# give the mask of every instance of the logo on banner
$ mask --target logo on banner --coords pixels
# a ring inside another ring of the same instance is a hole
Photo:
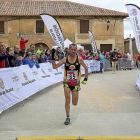
[[[4,89],[5,88],[3,80],[0,78],[0,85],[1,89]]]
[[[5,86],[3,80],[0,78],[0,88],[5,91],[0,92],[0,95],[8,93],[14,90],[13,88],[10,88],[10,89],[5,89]],[[4,89],[5,89],[5,90]]]
[[[42,69],[41,70],[44,75],[46,75],[45,71]]]
[[[61,72],[59,72],[57,68],[56,70],[58,72],[53,74],[58,75],[63,73]]]
[[[136,9],[132,9],[131,11],[130,9],[130,16],[136,16],[137,14],[137,10]]]
[[[24,75],[25,80],[28,80],[28,78],[25,72],[23,72],[23,77]]]
[[[19,75],[18,77],[15,73],[14,76],[12,78],[13,82],[18,82],[19,80]]]
[[[48,68],[48,71],[51,72],[52,72],[52,68]]]
[[[28,79],[28,78],[25,72],[23,72],[23,77],[25,78],[26,82],[25,83],[21,83],[23,87],[24,86],[25,86],[36,81],[35,79],[29,80]]]
[[[72,70],[76,68],[74,67],[76,66],[72,65],[68,68]]]
[[[33,71],[32,74],[34,75],[38,75],[38,72],[37,71]]]
[[[50,77],[50,75],[46,75],[45,71],[42,69],[41,68],[42,73],[46,76],[42,76],[42,78]]]

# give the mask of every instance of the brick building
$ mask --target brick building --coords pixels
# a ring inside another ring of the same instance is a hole
[[[39,44],[43,44],[45,48],[46,47],[52,48],[50,47],[55,45],[55,44],[50,35],[39,15],[43,13],[51,14],[53,16],[57,19],[62,29],[63,34],[65,39],[67,38],[73,42],[83,46],[87,49],[91,49],[90,41],[88,33],[88,29],[92,31],[95,37],[96,42],[98,49],[105,50],[103,51],[108,51],[116,47],[116,48],[120,50],[124,50],[124,36],[123,19],[127,17],[128,14],[116,11],[86,5],[72,2],[65,0],[60,0],[62,1],[56,0],[55,1],[49,0],[0,0],[0,41],[3,41],[7,47],[8,46],[13,47],[15,44],[19,44],[21,35],[25,38],[29,38],[29,41],[26,45],[26,50],[30,44],[36,44],[36,48]],[[110,24],[110,27],[107,32],[107,24]],[[106,22],[110,21],[110,23]]]

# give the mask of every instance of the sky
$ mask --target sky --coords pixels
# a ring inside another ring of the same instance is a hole
[[[134,4],[138,6],[139,8],[140,6],[140,0],[133,0],[135,1],[129,0],[68,0],[71,1],[79,3],[88,5],[102,8],[113,10],[127,13],[127,10],[125,4]],[[128,38],[131,33],[131,35],[133,38],[134,36],[131,25],[129,19],[129,18],[125,19],[124,20],[124,38]]]

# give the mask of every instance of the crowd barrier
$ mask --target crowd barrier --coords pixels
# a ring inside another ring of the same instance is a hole
[[[33,68],[29,68],[29,66],[28,65],[24,65],[19,67],[10,68],[0,69],[0,113],[5,110],[18,103],[29,97],[34,94],[43,89],[47,87],[57,83],[63,81],[64,67],[64,65],[60,67],[57,69],[53,69],[51,63],[42,63],[41,65],[40,63],[40,68],[38,69],[34,66]],[[100,69],[100,62],[95,60],[86,60],[84,61],[88,67],[88,72],[99,71]],[[81,74],[84,74],[85,72],[84,68],[81,65]]]

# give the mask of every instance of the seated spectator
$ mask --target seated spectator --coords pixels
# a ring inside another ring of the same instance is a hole
[[[32,55],[29,51],[26,55],[26,58],[23,60],[23,65],[29,65],[29,66],[31,69],[34,65],[35,64],[31,62],[32,56]],[[21,64],[22,62],[21,60],[19,64]]]
[[[37,60],[36,61],[36,56],[37,55],[33,54],[32,55],[31,63],[33,64],[38,68],[40,68],[40,66]]]
[[[21,53],[19,53],[20,51],[20,47],[17,45],[14,46],[14,51],[13,60],[12,58],[10,63],[12,68],[13,67],[20,66],[19,63],[19,62],[23,60],[25,58],[23,58]],[[23,50],[22,50],[23,52],[25,51]]]
[[[43,50],[43,46],[41,45],[40,44],[38,51],[37,49],[37,54],[41,54]]]
[[[39,63],[45,63],[46,62],[45,57],[45,53],[42,52],[39,59],[38,60]]]
[[[82,59],[85,60],[86,58],[84,51],[80,57],[84,58]]]
[[[9,67],[9,63],[8,58],[9,57],[13,55],[13,51],[12,50],[8,52],[10,53],[6,53],[5,50],[5,46],[3,42],[0,42],[0,68],[5,68]]]
[[[29,49],[27,49],[27,52],[31,52],[31,54],[35,54],[35,45],[33,44],[31,44]]]

